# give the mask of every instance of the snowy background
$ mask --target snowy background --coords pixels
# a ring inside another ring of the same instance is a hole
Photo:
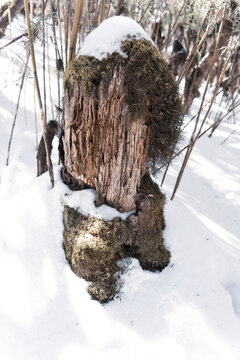
[[[166,228],[164,232],[165,244],[172,254],[170,265],[161,272],[152,273],[141,269],[136,259],[127,260],[128,271],[122,276],[123,286],[120,297],[104,306],[90,299],[86,290],[87,283],[72,273],[65,259],[63,248],[63,229],[62,216],[64,203],[80,201],[79,207],[85,205],[85,212],[97,211],[91,202],[94,196],[92,192],[72,195],[70,190],[60,181],[56,140],[54,144],[53,159],[56,183],[51,191],[48,174],[36,178],[36,154],[34,112],[34,93],[32,75],[29,70],[23,91],[11,150],[9,167],[5,165],[9,138],[25,59],[24,43],[20,43],[0,52],[0,292],[0,360],[37,360],[102,359],[227,360],[238,360],[240,356],[240,164],[239,113],[236,117],[237,123],[231,118],[224,122],[210,139],[206,136],[198,141],[190,159],[181,184],[174,201],[169,201],[182,160],[180,156],[171,166],[162,190],[167,194],[166,215]],[[13,36],[25,29],[21,18],[12,23],[11,31]],[[196,98],[187,121],[198,109],[200,100]],[[39,41],[36,49],[38,62],[41,65],[41,45]],[[187,143],[191,130],[191,125],[185,129],[185,142]],[[216,105],[212,114],[212,119],[219,109]],[[162,173],[155,180],[160,184]],[[39,64],[39,77],[43,76]],[[54,59],[50,64],[54,69]]]

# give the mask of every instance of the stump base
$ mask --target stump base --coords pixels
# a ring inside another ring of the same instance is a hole
[[[93,217],[87,217],[66,205],[64,209],[64,246],[66,257],[70,264],[72,269],[76,275],[92,282],[88,290],[93,299],[95,299],[102,303],[108,302],[118,293],[116,272],[120,270],[117,264],[118,260],[128,257],[134,257],[138,259],[143,269],[153,270],[161,270],[169,264],[170,252],[164,248],[163,243],[162,230],[165,225],[163,213],[163,209],[165,201],[165,197],[160,191],[158,186],[151,179],[149,175],[145,175],[140,186],[136,202],[136,213],[128,217],[126,221],[116,217],[113,221],[107,221]]]

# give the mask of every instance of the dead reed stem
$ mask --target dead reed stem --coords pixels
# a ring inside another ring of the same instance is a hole
[[[59,32],[60,42],[60,46],[61,58],[63,62],[63,47],[62,32],[62,28],[61,24],[62,24],[61,20],[60,7],[59,0],[57,0],[57,8],[58,24]]]
[[[173,24],[173,26],[171,26],[169,33],[165,41],[163,42],[162,47],[166,46],[165,47],[165,52],[167,48],[169,43],[170,43],[171,39],[173,34],[176,29],[176,27],[178,23],[179,18],[184,8],[184,7],[189,0],[184,0],[184,1],[179,11]],[[158,30],[157,31],[158,33]]]
[[[199,136],[195,136],[200,118],[203,108],[203,106],[206,96],[209,85],[211,79],[214,66],[219,46],[219,44],[222,32],[223,20],[223,16],[222,18],[219,31],[217,40],[209,72],[201,103],[196,121],[190,140],[182,165],[177,178],[171,198],[171,200],[173,200],[181,181],[184,172],[188,161],[192,152],[194,146]],[[201,131],[202,128],[204,123],[205,123],[206,117],[205,117],[199,130]],[[213,98],[209,106],[210,110],[213,103]]]
[[[100,23],[104,20],[104,16],[105,4],[105,0],[102,0],[101,2],[101,6],[100,19]]]
[[[237,104],[232,107],[222,116],[215,121],[210,126],[197,136],[197,140],[198,140],[210,130],[215,127],[219,125],[224,119],[225,118],[239,106],[240,106],[240,100]],[[172,159],[173,160],[176,158],[183,152],[192,144],[188,144],[173,156]],[[156,170],[158,171],[165,166],[168,165],[169,168],[170,162],[166,163],[160,168]],[[153,173],[156,174],[156,172]]]
[[[43,108],[40,90],[37,72],[35,54],[33,43],[32,31],[31,27],[29,11],[28,2],[28,0],[24,0],[24,4],[27,23],[29,39],[30,48],[30,52],[32,61],[33,71],[37,94],[38,101],[41,115],[41,119],[43,131],[43,134],[45,146],[47,158],[47,162],[50,180],[51,185],[53,188],[54,184],[54,177],[52,163],[46,139],[47,131],[47,124]]]
[[[196,55],[198,51],[200,51],[201,48],[203,44],[206,39],[209,32],[211,28],[211,23],[209,20],[207,28],[205,32],[199,42],[197,39],[196,43],[192,48],[181,71],[181,72],[177,80],[177,84],[179,85],[184,77],[189,70]],[[207,19],[204,19],[204,20],[201,27],[202,29],[206,20]],[[199,37],[201,30],[200,31],[197,37]]]
[[[37,120],[36,105],[36,87],[34,82],[34,115],[35,129],[35,133],[36,137],[35,135],[36,143],[36,152],[38,148],[38,124]]]
[[[46,55],[45,36],[45,13],[44,0],[42,0],[42,35],[43,53],[42,59],[43,63],[42,65],[43,67],[43,93],[44,105],[44,109],[46,120],[47,122],[47,114],[46,95],[46,70],[45,72],[46,64]]]
[[[75,15],[74,17],[73,26],[71,34],[70,42],[69,55],[68,63],[70,63],[73,59],[75,57],[76,41],[77,41],[78,27],[79,23],[83,8],[83,0],[77,0],[76,3]]]
[[[28,63],[30,55],[30,53],[28,52],[25,65],[24,68],[22,77],[19,91],[17,103],[14,115],[13,123],[12,126],[10,136],[8,147],[6,163],[6,167],[7,166],[9,165],[9,161],[11,146],[12,141],[13,137],[14,130],[15,128],[16,122],[19,106],[21,95],[25,78],[27,69],[28,67]]]
[[[48,77],[49,89],[49,93],[51,108],[52,117],[53,121],[55,119],[54,112],[53,102],[52,98],[51,83],[51,76],[50,65],[49,52],[49,48],[48,31],[48,23],[46,29],[47,34],[46,38],[47,42],[47,56],[48,72]]]
[[[22,34],[16,37],[6,44],[4,46],[0,47],[0,51],[12,44],[19,40],[20,39],[25,36],[29,36],[27,35],[29,34],[26,33]]]
[[[57,80],[58,98],[58,108],[60,108],[61,97],[60,92],[60,75],[58,65],[58,59],[62,59],[61,58],[58,47],[56,33],[55,22],[55,18],[53,2],[54,1],[50,0],[51,9],[52,21],[52,28],[53,38],[55,50],[56,69],[57,75]]]

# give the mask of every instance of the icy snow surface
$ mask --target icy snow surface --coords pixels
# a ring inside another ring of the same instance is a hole
[[[115,16],[105,20],[85,38],[80,51],[80,55],[92,56],[100,60],[116,52],[125,57],[128,56],[121,50],[121,46],[124,41],[128,39],[145,39],[151,41],[151,39],[139,24],[132,19],[127,17],[121,16]]]
[[[102,218],[105,220],[112,220],[116,217],[119,217],[124,220],[131,214],[135,213],[135,210],[127,212],[122,213],[117,210],[116,209],[106,205],[105,204],[98,207],[95,207],[94,203],[96,198],[96,191],[92,189],[87,189],[80,191],[75,191],[65,195],[64,202],[67,205],[77,210],[86,216],[90,215],[98,218]]]
[[[56,183],[51,191],[47,173],[36,179],[36,160],[32,78],[28,73],[27,86],[23,92],[13,139],[9,167],[5,166],[8,141],[12,123],[23,65],[17,54],[26,55],[20,46],[0,52],[0,275],[0,360],[66,360],[73,359],[94,360],[147,360],[240,360],[240,175],[240,153],[239,126],[230,120],[219,127],[212,138],[203,137],[197,143],[183,177],[181,185],[174,201],[169,200],[181,164],[182,158],[177,159],[170,168],[163,190],[167,197],[166,212],[166,228],[164,232],[165,243],[172,255],[170,265],[161,272],[152,273],[141,269],[136,259],[127,260],[128,271],[122,276],[123,284],[121,297],[104,306],[91,300],[86,290],[87,282],[74,276],[65,258],[62,245],[63,237],[63,204],[70,199],[71,191],[60,181],[56,141],[54,145],[53,158]],[[198,98],[193,105],[190,116],[196,112],[200,102]],[[75,195],[80,203],[87,200],[81,195]],[[185,131],[186,143],[191,131],[189,127]],[[37,60],[41,54],[40,43],[37,49]],[[54,47],[51,65],[54,70]],[[12,30],[14,36],[14,30],[19,22],[14,22]],[[221,145],[234,129],[236,131]],[[43,78],[39,66],[39,79]],[[214,119],[217,107],[212,114]],[[155,180],[160,182],[161,175]]]

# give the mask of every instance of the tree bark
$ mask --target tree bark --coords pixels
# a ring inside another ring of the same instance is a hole
[[[122,211],[127,211],[135,209],[135,204],[137,192],[141,180],[147,169],[146,165],[148,158],[148,141],[149,129],[146,124],[147,120],[147,113],[133,121],[129,106],[125,101],[124,86],[124,73],[121,65],[117,65],[114,69],[112,78],[106,92],[104,80],[99,87],[98,99],[94,96],[86,97],[76,83],[73,96],[66,100],[65,115],[64,153],[69,155],[64,160],[64,164],[67,170],[73,177],[79,181],[89,185],[97,190],[97,206],[104,202]]]
[[[37,154],[37,176],[41,176],[44,173],[48,171],[47,161],[46,150],[44,139],[43,135],[42,137],[39,144]],[[54,138],[59,128],[59,127],[58,123],[56,121],[52,120],[47,125],[46,142],[51,156],[52,147],[52,143]]]

